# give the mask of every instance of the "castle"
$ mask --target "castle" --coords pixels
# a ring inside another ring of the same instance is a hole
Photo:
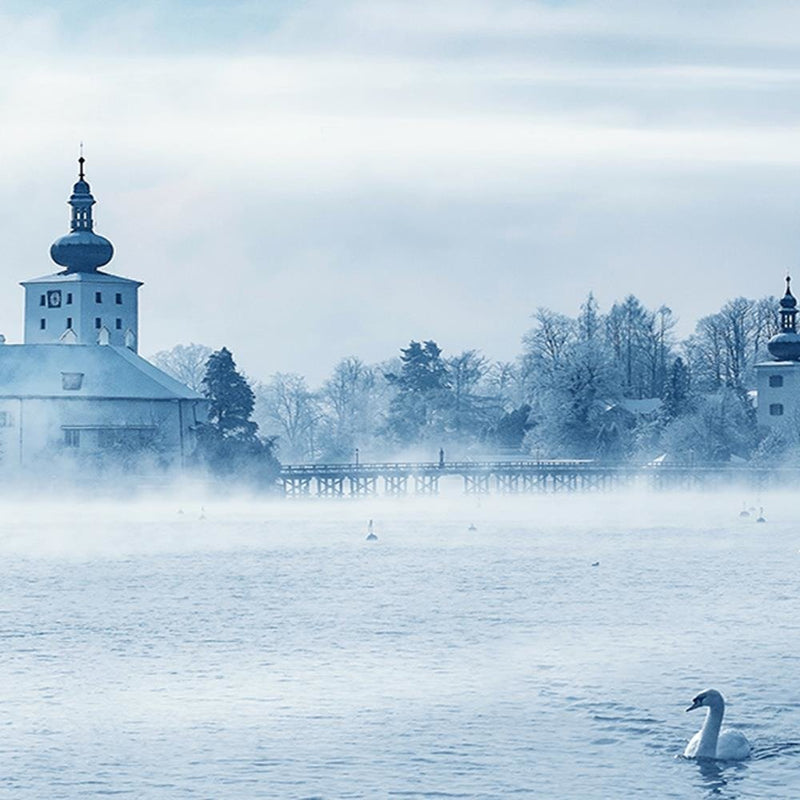
[[[79,175],[68,202],[71,208],[70,232],[54,241],[49,255],[63,270],[22,282],[25,291],[24,344],[0,344],[0,471],[38,470],[56,465],[68,472],[85,468],[107,468],[145,464],[167,468],[184,466],[195,448],[197,426],[206,420],[206,400],[137,355],[139,281],[99,271],[114,257],[111,241],[95,233],[92,212],[95,201],[84,173],[85,158],[79,157]]]

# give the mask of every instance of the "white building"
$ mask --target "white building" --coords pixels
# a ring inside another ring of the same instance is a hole
[[[111,242],[93,232],[92,207],[95,202],[84,176],[82,156],[79,175],[68,204],[72,207],[71,231],[51,245],[51,258],[65,270],[21,283],[25,289],[24,343],[20,345],[0,344],[0,466],[6,471],[57,464],[67,470],[82,467],[108,468],[148,463],[165,467],[184,465],[195,448],[195,431],[206,415],[206,401],[194,391],[176,381],[136,354],[138,335],[138,281],[97,271],[114,256]]]
[[[790,426],[796,431],[800,426],[800,336],[797,332],[797,302],[790,290],[791,279],[787,276],[785,296],[780,300],[780,332],[771,338],[768,344],[768,348],[773,360],[756,364],[757,394],[757,421],[760,426],[774,428]]]

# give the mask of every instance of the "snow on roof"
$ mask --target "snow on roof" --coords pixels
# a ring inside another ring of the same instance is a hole
[[[105,345],[28,344],[24,345],[0,345],[0,397],[49,397],[71,397],[116,399],[201,400],[200,395],[169,376],[127,348]],[[63,375],[83,375],[78,389],[64,389],[69,383]]]
[[[54,283],[65,282],[72,283],[76,282],[99,283],[127,283],[139,286],[143,285],[142,282],[107,273],[95,272],[90,273],[78,272],[64,273],[66,272],[59,272],[31,279],[20,283],[23,286],[40,283]]]
[[[660,409],[664,402],[659,398],[647,398],[639,399],[625,398],[620,401],[620,405],[631,413],[639,415],[645,415],[650,414]]]

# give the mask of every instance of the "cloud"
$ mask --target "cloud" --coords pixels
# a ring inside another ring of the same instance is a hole
[[[103,3],[88,16],[82,3],[65,1],[38,4],[6,3],[0,16],[0,33],[8,44],[1,56],[5,191],[0,201],[7,232],[3,274],[7,285],[51,270],[46,249],[67,227],[66,206],[78,141],[85,140],[99,230],[117,246],[111,269],[143,280],[141,345],[148,352],[191,340],[229,346],[251,376],[295,370],[317,381],[341,355],[387,358],[411,338],[436,338],[451,351],[475,346],[498,358],[512,358],[535,306],[544,304],[572,314],[590,289],[607,305],[631,291],[653,306],[669,304],[687,327],[734,294],[770,294],[796,248],[800,57],[793,42],[800,11],[785,3],[690,2],[529,2],[525,0],[230,2]],[[0,292],[0,329],[12,339],[21,326],[21,295]]]

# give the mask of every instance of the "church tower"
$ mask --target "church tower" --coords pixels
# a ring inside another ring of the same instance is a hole
[[[138,291],[140,282],[102,272],[98,270],[110,262],[114,251],[111,241],[93,231],[92,206],[96,203],[84,174],[85,158],[79,157],[79,175],[68,202],[71,207],[70,232],[56,240],[49,250],[54,262],[65,269],[57,273],[23,282],[25,301],[24,344],[62,343],[124,346],[136,352],[138,339]]]
[[[768,341],[767,348],[773,360],[756,364],[757,400],[757,420],[759,425],[766,428],[774,428],[785,426],[796,427],[800,418],[800,335],[797,331],[797,301],[791,291],[791,279],[787,275],[785,293],[779,303],[780,330]]]

